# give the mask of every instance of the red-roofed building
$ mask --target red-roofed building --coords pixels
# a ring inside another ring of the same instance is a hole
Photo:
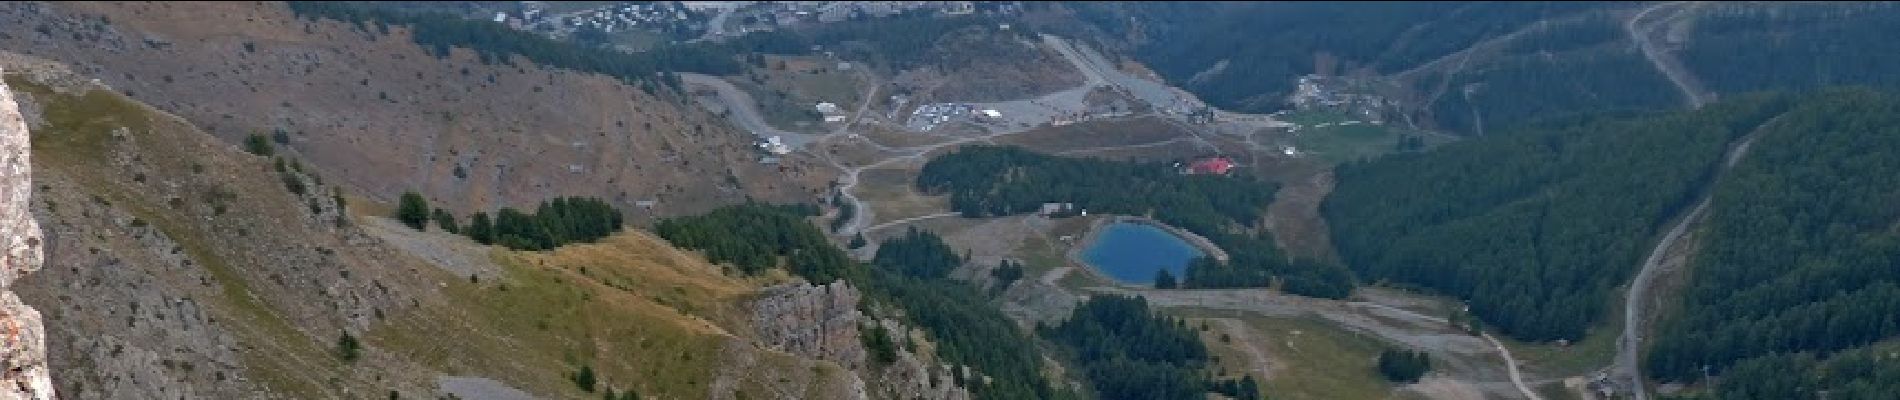
[[[1222,156],[1217,156],[1193,161],[1189,166],[1186,172],[1189,174],[1203,174],[1226,175],[1234,166],[1234,162],[1229,158]]]

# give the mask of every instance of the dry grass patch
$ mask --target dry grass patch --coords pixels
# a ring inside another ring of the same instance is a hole
[[[865,169],[859,174],[860,183],[855,189],[855,194],[874,208],[875,218],[870,225],[908,218],[946,212],[949,208],[948,196],[927,196],[913,190],[913,184],[917,171],[910,169]]]
[[[670,398],[705,398],[723,352],[735,336],[717,322],[742,328],[745,313],[736,305],[761,284],[778,278],[741,279],[728,277],[690,253],[670,247],[660,239],[644,232],[624,232],[594,244],[572,245],[547,253],[494,250],[494,260],[504,268],[503,278],[493,282],[451,278],[441,286],[448,304],[426,307],[390,320],[367,335],[372,345],[447,372],[501,378],[539,394],[583,395],[567,378],[580,364],[592,365],[602,382],[624,389],[638,389],[643,395]],[[764,357],[779,361],[786,356],[767,353]]]

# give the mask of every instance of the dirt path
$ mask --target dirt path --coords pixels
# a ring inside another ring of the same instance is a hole
[[[1247,362],[1256,374],[1259,381],[1264,382],[1271,378],[1275,369],[1271,357],[1258,344],[1267,341],[1240,320],[1231,318],[1221,318],[1213,320],[1220,325],[1223,331],[1232,336],[1233,341],[1247,358]]]
[[[1691,11],[1699,4],[1693,2],[1680,1],[1661,3],[1650,6],[1640,11],[1625,22],[1625,30],[1650,62],[1683,93],[1691,108],[1698,109],[1714,98],[1674,55],[1657,42],[1659,35],[1665,35],[1671,26],[1690,16]],[[1651,13],[1662,11],[1654,21],[1650,22]],[[1669,38],[1659,38],[1665,41]]]
[[[1507,347],[1493,335],[1487,332],[1480,335],[1498,354],[1505,363],[1507,373],[1512,384],[1525,398],[1533,400],[1542,400],[1541,396],[1531,389],[1527,383],[1519,367],[1520,362],[1515,359]],[[1424,315],[1398,308],[1381,304],[1366,302],[1350,302],[1346,304],[1364,307],[1382,309],[1392,312],[1408,315],[1417,318],[1449,325],[1450,321],[1444,318]]]
[[[1624,327],[1618,342],[1618,352],[1610,370],[1612,377],[1631,391],[1635,400],[1649,399],[1640,366],[1639,356],[1647,326],[1653,316],[1645,314],[1657,306],[1658,299],[1665,297],[1654,286],[1659,277],[1676,272],[1682,267],[1683,260],[1667,258],[1685,244],[1680,241],[1692,225],[1699,224],[1711,200],[1714,180],[1704,187],[1694,208],[1682,217],[1659,241],[1646,258],[1638,273],[1632,280],[1624,305]],[[1724,175],[1743,158],[1767,125],[1778,121],[1776,117],[1755,128],[1728,149],[1715,179]]]
[[[1053,269],[1042,275],[1039,280],[1046,285],[1056,286],[1056,282],[1073,272],[1077,268],[1072,266],[1065,265]]]
[[[960,213],[952,212],[946,212],[906,218],[886,222],[871,226],[863,229],[862,232],[873,232],[892,227],[919,221],[939,218],[952,217],[961,215]]]
[[[1140,295],[1157,307],[1187,307],[1245,312],[1271,317],[1293,317],[1315,315],[1342,329],[1364,333],[1415,348],[1423,349],[1434,354],[1434,362],[1449,374],[1463,375],[1460,379],[1475,382],[1509,382],[1512,390],[1489,390],[1488,395],[1543,400],[1531,388],[1519,366],[1519,362],[1501,342],[1491,335],[1472,336],[1452,328],[1445,318],[1426,315],[1381,304],[1358,301],[1340,301],[1282,294],[1266,289],[1210,289],[1162,290],[1122,287],[1089,287],[1087,291],[1125,295]],[[1486,360],[1491,353],[1504,360],[1503,377],[1497,376],[1496,366]]]
[[[1334,187],[1334,177],[1332,168],[1326,168],[1301,180],[1283,185],[1267,208],[1263,226],[1270,231],[1277,245],[1292,255],[1336,260],[1330,241],[1329,229],[1319,210],[1321,203]]]
[[[817,139],[820,135],[814,135],[787,131],[774,127],[767,123],[758,109],[758,103],[747,93],[721,78],[697,73],[679,73],[681,81],[690,87],[700,87],[713,90],[718,100],[728,112],[728,119],[762,139],[777,136],[781,137],[789,147],[800,148],[805,144]]]
[[[1164,140],[1146,143],[1126,145],[1109,146],[1105,147],[1082,148],[1067,150],[1055,153],[1057,155],[1062,155],[1066,156],[1070,155],[1091,153],[1104,151],[1138,149],[1142,148],[1166,146],[1190,139],[1179,137]]]

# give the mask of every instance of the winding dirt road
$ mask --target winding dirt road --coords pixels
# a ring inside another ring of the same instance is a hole
[[[1660,276],[1676,272],[1683,266],[1681,260],[1671,261],[1667,256],[1684,244],[1680,240],[1692,226],[1700,222],[1711,200],[1714,179],[1701,192],[1696,206],[1681,218],[1659,241],[1646,258],[1638,273],[1632,280],[1624,305],[1624,327],[1618,342],[1618,352],[1610,370],[1612,377],[1630,389],[1635,400],[1645,400],[1649,398],[1643,379],[1639,358],[1644,333],[1652,316],[1644,314],[1657,306],[1657,299],[1661,298],[1654,285]],[[1716,175],[1716,180],[1724,175],[1742,159],[1766,127],[1780,119],[1776,117],[1754,128],[1752,132],[1737,140],[1727,151]]]
[[[1517,361],[1500,341],[1488,334],[1476,337],[1451,332],[1445,319],[1369,302],[1344,302],[1283,295],[1264,290],[1234,291],[1173,290],[1163,291],[1117,288],[1096,288],[1100,291],[1133,292],[1171,306],[1211,306],[1278,316],[1316,314],[1352,330],[1372,332],[1411,346],[1447,353],[1479,354],[1493,351],[1502,358],[1512,386],[1526,399],[1542,400],[1526,383]],[[814,153],[842,172],[837,189],[841,198],[856,209],[855,216],[837,231],[844,238],[869,230],[884,229],[924,219],[945,217],[947,213],[908,218],[866,227],[875,217],[874,208],[853,193],[863,170],[919,159],[937,149],[975,142],[991,142],[995,138],[1029,131],[1023,130],[994,132],[922,146],[895,148],[879,145],[883,149],[905,153],[860,166],[846,166],[833,155],[820,149],[839,140],[855,140],[876,143],[849,131],[853,125],[861,121],[881,85],[871,78],[872,84],[855,113],[845,123],[829,134],[812,137]],[[717,77],[682,74],[683,79],[715,89],[733,112],[728,116],[743,127],[756,133],[776,134],[790,139],[806,137],[776,129],[765,123],[748,96]],[[1119,70],[1099,64],[1098,56],[1079,54],[1064,44],[1057,49],[1093,78],[1119,83],[1101,74],[1120,74]],[[1040,278],[1047,284],[1073,272],[1074,268],[1052,270]],[[1197,130],[1189,129],[1190,137],[1172,139],[1205,142]]]
[[[1656,4],[1641,10],[1624,24],[1625,29],[1647,59],[1681,91],[1692,109],[1698,109],[1714,98],[1673,54],[1656,43],[1659,35],[1664,37],[1660,39],[1667,41],[1667,32],[1672,26],[1690,15],[1697,2],[1677,1]],[[1650,15],[1658,11],[1664,11],[1653,21],[1649,20]]]

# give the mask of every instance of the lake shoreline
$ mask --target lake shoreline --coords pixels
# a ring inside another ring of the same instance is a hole
[[[1069,247],[1065,255],[1066,261],[1074,268],[1081,269],[1099,279],[1117,286],[1136,288],[1152,288],[1152,283],[1144,284],[1125,282],[1115,278],[1088,261],[1084,255],[1084,251],[1095,246],[1101,240],[1106,227],[1118,223],[1128,223],[1149,226],[1159,229],[1185,242],[1202,253],[1224,263],[1228,258],[1226,252],[1202,236],[1146,217],[1118,215],[1092,220],[1082,237]]]

